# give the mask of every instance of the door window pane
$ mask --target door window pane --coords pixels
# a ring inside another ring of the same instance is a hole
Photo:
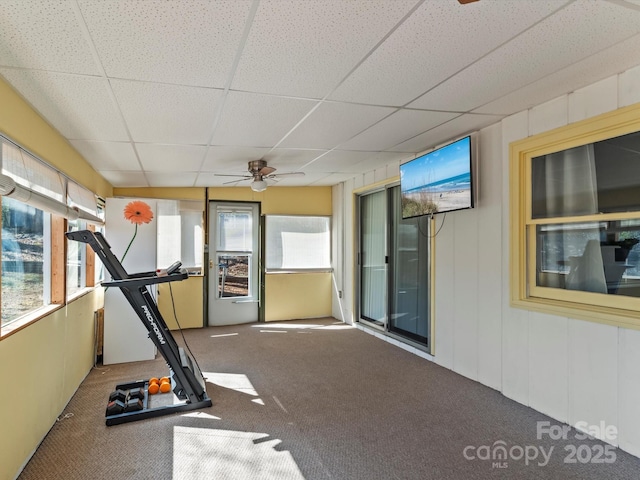
[[[426,344],[428,339],[429,323],[429,265],[430,251],[429,222],[426,216],[402,219],[400,207],[400,187],[395,187],[390,190],[391,203],[390,214],[390,257],[391,281],[389,309],[390,313],[390,330],[419,343]]]
[[[233,251],[252,251],[252,222],[251,211],[232,211],[230,212],[218,211],[218,250]]]
[[[249,279],[250,263],[251,259],[250,255],[218,255],[218,298],[237,297],[245,297],[249,296]]]

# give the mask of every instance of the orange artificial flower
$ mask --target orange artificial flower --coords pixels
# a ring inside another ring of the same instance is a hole
[[[153,220],[153,213],[149,205],[142,201],[132,201],[125,206],[124,211],[124,217],[132,223],[138,225],[149,223]]]

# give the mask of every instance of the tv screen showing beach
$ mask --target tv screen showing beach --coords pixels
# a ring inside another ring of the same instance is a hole
[[[473,206],[471,164],[471,137],[466,137],[457,141],[416,158],[400,166],[402,217],[408,218],[470,208]]]

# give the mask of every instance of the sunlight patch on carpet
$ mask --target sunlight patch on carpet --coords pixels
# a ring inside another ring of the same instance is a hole
[[[305,480],[290,451],[279,451],[275,448],[282,442],[278,439],[269,439],[269,435],[264,433],[245,432],[175,426],[173,438],[173,480],[249,479],[274,480]]]
[[[201,372],[207,382],[253,396],[258,396],[258,393],[247,376],[243,374],[220,373],[214,372]]]

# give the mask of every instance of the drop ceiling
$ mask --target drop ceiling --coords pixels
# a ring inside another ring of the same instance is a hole
[[[508,116],[640,64],[640,0],[481,0],[463,5],[453,0],[0,0],[0,74],[115,187],[219,186],[231,179],[215,174],[245,174],[249,160],[264,159],[279,172],[302,171],[304,176],[281,177],[282,186],[332,185],[385,165],[400,163],[425,150],[497,122]]]

